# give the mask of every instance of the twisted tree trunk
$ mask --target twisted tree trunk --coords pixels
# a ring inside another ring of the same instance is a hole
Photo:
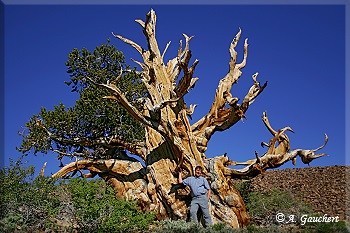
[[[136,43],[119,35],[114,36],[127,43],[137,50],[142,57],[143,61],[134,61],[141,66],[143,81],[147,88],[149,95],[141,100],[144,107],[142,113],[130,104],[127,99],[115,84],[118,78],[108,83],[96,83],[94,77],[85,77],[92,83],[110,91],[111,95],[105,98],[113,99],[126,108],[130,115],[145,125],[146,131],[146,139],[144,143],[129,145],[120,138],[112,138],[108,144],[121,147],[140,158],[140,162],[125,155],[119,159],[101,160],[80,160],[66,165],[52,177],[62,177],[74,172],[79,172],[86,177],[92,177],[98,174],[115,187],[117,196],[138,200],[140,208],[145,211],[149,210],[157,212],[157,218],[187,219],[189,207],[189,190],[177,183],[178,172],[180,168],[185,170],[184,176],[193,175],[195,165],[200,165],[204,167],[204,173],[213,191],[210,200],[210,211],[214,222],[222,221],[236,228],[249,224],[249,217],[242,198],[230,181],[231,178],[251,178],[262,173],[267,169],[277,167],[290,160],[295,161],[296,156],[300,156],[305,164],[312,160],[325,154],[314,155],[316,151],[324,147],[327,141],[327,137],[324,145],[314,150],[306,150],[298,149],[290,151],[290,145],[289,140],[285,132],[292,129],[288,127],[277,131],[272,128],[265,113],[262,120],[273,136],[269,143],[265,143],[268,147],[267,153],[260,157],[256,154],[256,158],[245,162],[233,162],[225,155],[209,158],[204,154],[211,136],[216,132],[226,130],[245,117],[245,113],[254,100],[267,86],[267,82],[261,86],[257,79],[258,72],[252,76],[253,84],[241,102],[231,94],[232,85],[237,83],[242,73],[241,69],[245,67],[248,53],[248,44],[246,39],[244,45],[244,56],[241,62],[237,64],[237,53],[235,49],[241,35],[240,29],[230,45],[229,71],[225,77],[220,80],[212,105],[208,113],[195,123],[191,125],[188,118],[193,112],[196,105],[187,106],[184,100],[185,95],[192,89],[198,78],[193,76],[198,59],[190,65],[191,52],[189,48],[189,43],[192,38],[184,34],[185,42],[184,47],[181,40],[177,56],[165,64],[163,59],[169,43],[161,54],[155,36],[156,30],[156,14],[152,9],[146,16],[146,21],[136,20],[141,26],[149,46],[146,50]],[[242,169],[230,169],[228,165],[247,165]],[[85,174],[83,170],[89,170],[90,174]]]

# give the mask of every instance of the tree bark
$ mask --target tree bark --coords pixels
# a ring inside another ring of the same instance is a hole
[[[113,82],[105,83],[96,83],[94,77],[86,77],[92,84],[97,85],[110,91],[110,96],[106,97],[114,100],[126,108],[131,116],[143,123],[146,129],[145,142],[135,146],[128,145],[119,138],[117,142],[110,139],[109,144],[117,144],[140,158],[140,162],[130,158],[103,160],[78,160],[67,165],[52,176],[56,178],[63,177],[77,171],[84,177],[100,176],[115,187],[117,196],[137,200],[141,209],[145,211],[156,211],[158,219],[188,219],[189,205],[189,189],[177,183],[179,168],[184,169],[184,178],[193,174],[195,166],[200,165],[204,168],[203,173],[208,180],[213,192],[210,199],[210,211],[214,223],[221,221],[226,223],[235,228],[249,225],[249,216],[242,198],[231,182],[231,178],[251,178],[263,173],[267,169],[278,167],[290,160],[295,161],[296,156],[300,156],[305,164],[325,154],[315,154],[315,152],[323,148],[328,140],[327,135],[325,144],[314,150],[306,150],[298,149],[290,151],[290,143],[285,131],[291,131],[290,126],[276,131],[271,126],[265,112],[262,119],[264,123],[273,136],[269,143],[263,143],[268,146],[266,153],[260,157],[256,152],[256,158],[245,162],[234,162],[225,155],[207,158],[205,154],[211,136],[218,131],[224,131],[245,118],[245,113],[253,102],[263,91],[268,82],[261,85],[257,78],[258,73],[252,74],[253,84],[241,102],[231,94],[232,85],[237,84],[247,60],[248,50],[248,39],[244,43],[244,56],[241,62],[237,64],[237,53],[235,49],[242,33],[240,29],[230,45],[230,53],[229,70],[226,76],[221,79],[218,85],[212,105],[207,114],[191,125],[188,118],[193,114],[195,105],[187,106],[184,100],[185,95],[192,89],[198,78],[193,76],[198,60],[190,64],[191,52],[189,44],[192,38],[184,34],[185,42],[184,47],[181,40],[177,56],[165,63],[163,59],[169,43],[161,54],[156,39],[156,14],[152,9],[146,16],[146,21],[136,20],[141,27],[148,43],[147,50],[134,42],[119,35],[113,35],[136,49],[140,54],[143,61],[135,61],[142,69],[142,79],[150,95],[142,100],[144,108],[140,111],[130,104],[124,95]],[[227,166],[246,165],[244,169],[232,169]],[[86,175],[84,171],[91,171]]]

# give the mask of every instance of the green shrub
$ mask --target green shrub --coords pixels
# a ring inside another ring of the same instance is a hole
[[[156,230],[156,232],[161,233],[170,233],[174,232],[181,233],[199,233],[202,227],[201,226],[199,223],[189,222],[184,221],[186,220],[179,220],[173,221],[175,220],[165,219],[167,220],[163,220],[160,222],[161,228]]]
[[[21,159],[16,162],[10,161],[10,166],[0,170],[0,232],[71,232],[75,231],[84,232],[139,232],[148,230],[150,224],[154,222],[156,216],[152,213],[144,213],[138,210],[136,202],[116,198],[115,193],[112,187],[102,180],[98,179],[94,180],[90,180],[75,178],[65,181],[56,182],[50,178],[44,177],[34,177],[34,166],[24,167]]]
[[[58,209],[59,201],[53,194],[55,187],[53,182],[47,178],[43,177],[34,178],[34,170],[35,172],[34,166],[24,167],[21,159],[16,162],[10,159],[10,165],[0,170],[0,181],[1,185],[0,194],[0,232],[33,232],[45,229],[50,225],[50,219],[54,216]]]
[[[157,231],[154,232],[161,233],[174,233],[172,232],[181,233],[230,233],[239,232],[241,231],[232,228],[226,224],[224,223],[218,223],[214,224],[209,227],[205,228],[201,225],[197,223],[191,222],[187,222],[183,220],[172,220],[166,219],[168,220],[162,220],[160,223],[161,227],[155,230]]]
[[[104,181],[99,179],[93,180],[89,180],[77,178],[73,178],[66,184],[61,184],[65,190],[69,190],[69,193],[74,210],[71,213],[76,221],[79,229],[84,232],[138,232],[142,230],[148,230],[149,226],[155,219],[155,215],[149,212],[145,213],[137,209],[137,203],[134,201],[127,201],[123,199],[115,198],[115,193],[112,187]]]
[[[318,224],[318,225],[316,228],[315,232],[320,233],[330,233],[328,232],[337,233],[345,233],[345,232],[349,233],[350,231],[349,225],[347,225],[345,221],[338,221],[340,222],[335,222]]]
[[[305,225],[301,225],[300,217],[305,214],[309,216],[319,216],[313,212],[310,205],[297,198],[291,193],[274,188],[268,192],[255,192],[251,191],[249,182],[242,182],[240,183],[236,183],[235,186],[242,196],[242,197],[246,204],[247,209],[251,217],[251,225],[239,230],[242,232],[255,232],[259,233],[298,232],[309,233],[313,232],[326,233],[330,232],[334,233],[349,232],[346,222],[342,221],[331,223],[306,223]],[[283,213],[286,218],[284,222],[280,223],[276,221],[276,213]],[[290,224],[287,224],[290,215],[294,215],[294,222]]]
[[[260,225],[260,224],[264,225],[279,224],[276,220],[276,215],[279,213],[283,213],[286,217],[286,222],[288,217],[288,216],[292,215],[296,216],[294,220],[299,220],[298,218],[304,214],[312,214],[312,209],[308,204],[301,201],[295,198],[291,193],[279,190],[277,188],[273,188],[270,192],[250,192],[248,195],[248,200],[246,204],[247,209],[252,218],[251,221],[255,224]]]
[[[249,199],[249,196],[252,191],[251,190],[250,183],[251,185],[250,181],[242,181],[236,182],[238,181],[232,183],[234,184],[234,185],[237,190],[240,194],[244,202],[244,203],[248,203]]]
[[[218,232],[222,233],[229,232],[233,232],[233,229],[226,224],[221,222],[222,223],[218,223],[214,224],[207,229],[207,231],[208,233],[211,232]]]
[[[300,228],[301,228],[303,233],[309,233],[313,232],[320,233],[330,233],[328,232],[336,233],[348,233],[350,232],[350,228],[349,224],[345,221],[340,221],[336,222],[306,222],[306,224],[301,226]],[[317,214],[318,215],[310,215],[313,216],[319,216],[317,217],[321,216]]]
[[[293,232],[293,231],[286,229],[284,229],[276,225],[272,225],[268,227],[263,227],[254,225],[250,225],[240,231],[243,233],[276,233],[289,232]]]

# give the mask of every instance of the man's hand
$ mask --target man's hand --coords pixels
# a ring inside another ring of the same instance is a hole
[[[180,167],[179,171],[178,182],[180,184],[182,184],[183,180],[182,182],[182,170]]]

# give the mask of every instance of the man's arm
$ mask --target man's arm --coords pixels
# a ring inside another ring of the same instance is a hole
[[[204,186],[208,191],[207,190],[207,195],[208,199],[210,199],[211,191],[210,185],[209,184],[207,180],[203,177],[204,179]]]
[[[211,189],[209,189],[207,193],[208,200],[209,198],[210,200],[211,190]]]

